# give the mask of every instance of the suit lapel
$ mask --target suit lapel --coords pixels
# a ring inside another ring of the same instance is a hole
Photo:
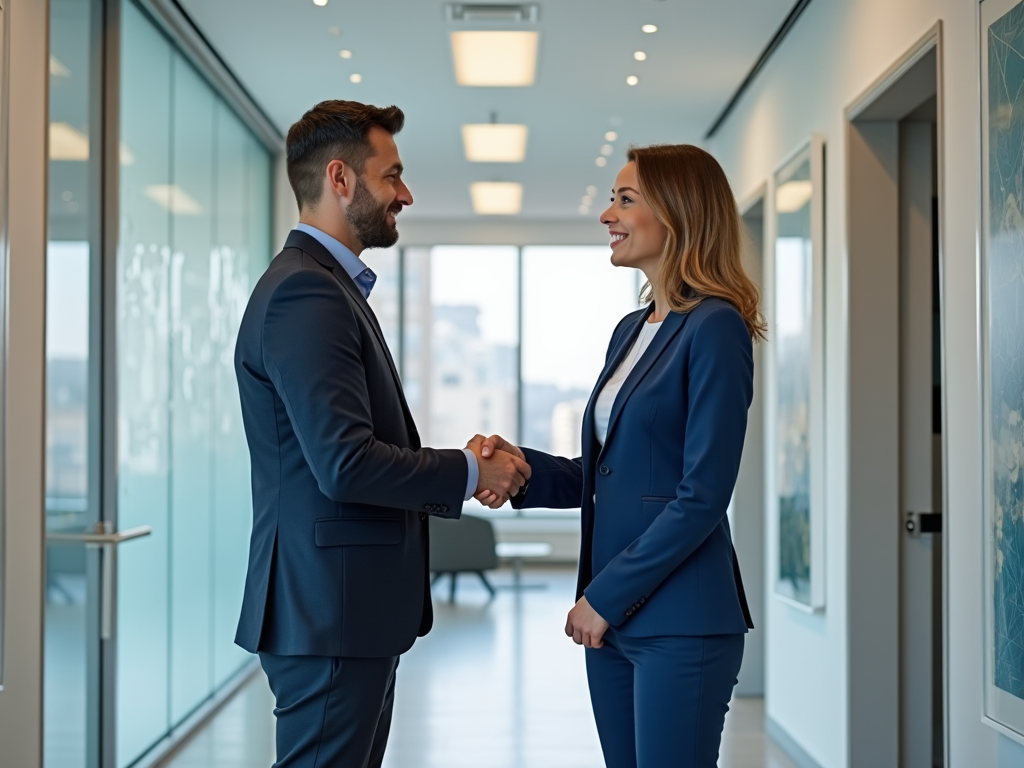
[[[653,310],[652,304],[621,335],[609,358],[608,362],[599,377],[584,413],[583,428],[583,445],[584,460],[588,458],[588,448],[592,450],[596,443],[594,410],[597,398],[610,378],[617,369],[637,337],[642,326]]]
[[[609,444],[616,423],[629,397],[664,352],[681,329],[688,315],[674,312],[669,312],[655,336],[648,347],[637,362],[623,383],[614,401],[609,420],[605,446]]]
[[[350,296],[371,327],[384,354],[396,385],[404,416],[415,442],[419,444],[419,436],[409,407],[405,398],[400,376],[374,312],[351,277],[323,245],[314,238],[301,231],[294,230],[290,233],[285,247],[297,247],[308,253],[330,270],[340,284]]]

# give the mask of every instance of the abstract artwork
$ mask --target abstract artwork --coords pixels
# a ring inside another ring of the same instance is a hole
[[[986,718],[1009,735],[1024,740],[1024,473],[1021,466],[1024,459],[1024,155],[1024,4],[986,0],[982,7],[983,93],[983,222],[985,287],[984,292],[984,460],[986,567]]]
[[[803,608],[815,610],[823,607],[820,509],[812,492],[815,464],[822,454],[815,435],[817,366],[822,358],[815,350],[821,336],[816,326],[820,321],[821,240],[820,163],[822,148],[820,140],[813,140],[780,167],[774,178],[774,208],[775,212],[772,333],[774,382],[774,497],[777,505],[776,594]]]

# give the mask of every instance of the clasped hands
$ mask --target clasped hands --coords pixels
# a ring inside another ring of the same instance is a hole
[[[497,435],[486,438],[478,434],[465,446],[477,456],[480,472],[480,477],[475,498],[489,508],[496,509],[518,493],[530,478],[532,472],[522,451],[516,446]],[[608,622],[600,616],[583,595],[569,613],[564,631],[576,644],[595,649],[603,646],[603,637],[609,627]]]

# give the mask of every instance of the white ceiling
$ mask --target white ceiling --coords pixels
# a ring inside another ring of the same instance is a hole
[[[540,0],[540,20],[534,27],[541,35],[537,82],[526,88],[468,88],[455,85],[448,33],[454,29],[481,28],[447,21],[443,0],[330,0],[326,7],[315,6],[311,0],[180,0],[182,5],[283,134],[306,109],[323,99],[344,98],[380,105],[397,104],[406,112],[406,127],[397,139],[415,201],[402,218],[471,218],[469,186],[472,181],[520,181],[524,186],[523,218],[535,219],[583,219],[577,208],[588,184],[601,190],[589,217],[596,217],[629,143],[698,142],[791,8],[793,0]],[[464,160],[459,126],[471,122],[488,122],[492,110],[501,122],[522,122],[530,126],[526,162],[519,164],[479,164]],[[594,165],[607,130],[616,130],[620,137],[605,169]],[[642,23],[658,24],[659,31],[652,35],[640,32]],[[624,82],[630,73],[640,77],[634,88]],[[342,47],[354,52],[349,61],[338,56]],[[634,61],[635,50],[646,51],[647,61]],[[348,82],[352,72],[363,75],[360,85]]]

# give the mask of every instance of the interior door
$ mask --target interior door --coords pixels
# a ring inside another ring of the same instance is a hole
[[[938,414],[938,302],[935,274],[937,259],[934,234],[935,164],[934,121],[910,120],[900,123],[900,415],[900,501],[903,524],[900,547],[901,765],[907,768],[930,768],[942,764],[941,651],[941,424]]]

